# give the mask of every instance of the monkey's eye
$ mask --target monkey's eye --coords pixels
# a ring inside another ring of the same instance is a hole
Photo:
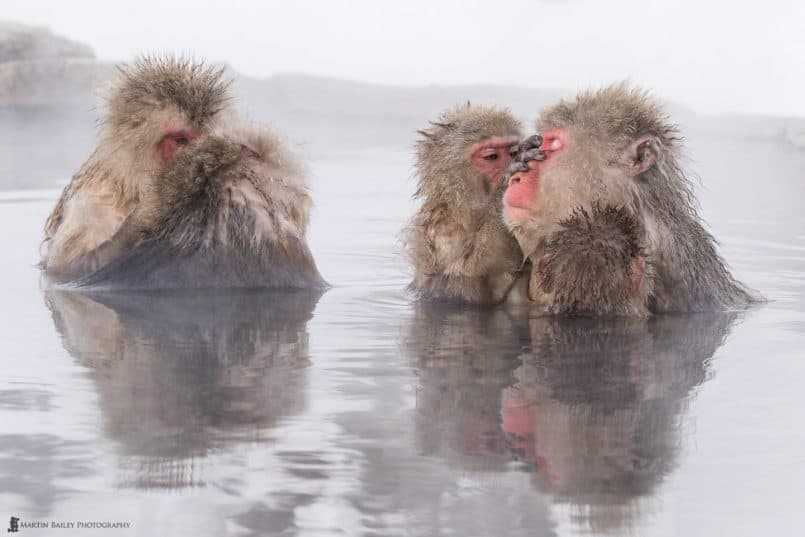
[[[183,146],[188,144],[190,141],[188,137],[182,136],[178,136],[180,137],[175,137],[174,139],[177,145]]]
[[[493,153],[486,154],[482,156],[483,159],[489,161],[493,161],[498,160],[499,156],[497,152],[491,152]]]

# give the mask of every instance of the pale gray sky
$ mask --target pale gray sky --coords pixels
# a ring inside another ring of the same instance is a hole
[[[78,0],[63,1],[3,0],[0,18],[48,26],[58,33],[89,43],[104,60],[130,59],[138,53],[163,51],[186,52],[212,60],[229,62],[238,72],[259,77],[289,71],[392,84],[498,83],[576,89],[627,79],[654,89],[655,93],[703,112],[731,112],[805,116],[805,0],[715,0],[542,0],[505,1],[447,0],[343,1],[330,0],[272,1],[136,0],[123,2]]]

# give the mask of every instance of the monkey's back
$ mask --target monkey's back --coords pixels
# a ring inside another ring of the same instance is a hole
[[[114,240],[133,242],[134,246],[95,272],[74,283],[83,288],[140,289],[243,287],[282,288],[325,288],[305,238],[309,200],[301,178],[293,176],[292,169],[282,170],[265,159],[262,154],[236,140],[211,136],[176,158],[176,162],[159,177],[155,187],[144,196],[136,217],[142,225],[131,228],[137,239],[118,237]]]

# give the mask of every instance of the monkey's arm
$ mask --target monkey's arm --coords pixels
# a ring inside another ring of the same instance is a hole
[[[477,229],[466,229],[446,207],[439,206],[422,211],[415,217],[406,234],[406,252],[415,268],[414,278],[410,288],[422,298],[456,301],[479,304],[501,303],[516,280],[522,261],[522,256],[514,239],[499,221],[493,207],[476,218],[480,223]]]
[[[45,241],[50,240],[57,232],[65,218],[70,202],[81,193],[89,189],[90,178],[94,175],[98,173],[97,167],[93,163],[95,151],[91,156],[71,178],[69,182],[62,191],[56,204],[47,219],[45,225]]]
[[[81,252],[63,265],[48,267],[48,274],[58,280],[67,281],[89,275],[133,248],[140,242],[142,229],[135,212],[129,215],[114,235],[94,249],[85,252]]]
[[[431,206],[424,206],[412,220],[405,231],[404,238],[404,253],[414,267],[415,275],[414,287],[418,287],[417,282],[425,282],[428,278],[443,276],[451,259],[455,257],[454,251],[459,250],[459,227],[444,205]]]
[[[160,177],[161,188],[143,198],[142,221],[150,222],[141,235],[143,242],[77,283],[79,287],[138,289],[244,287],[283,288],[321,288],[325,286],[304,238],[304,218],[301,214],[306,198],[282,196],[286,189],[268,196],[261,185],[258,164],[239,147],[224,141],[211,139],[189,154],[181,156],[174,169]],[[270,183],[282,189],[282,181]],[[132,243],[120,241],[125,247]]]
[[[119,189],[108,177],[91,166],[85,164],[64,190],[46,223],[41,266],[50,275],[60,279],[64,275],[71,277],[85,274],[100,262],[107,262],[106,254],[100,256],[92,253],[114,237],[132,210],[132,206],[121,201]]]
[[[568,218],[560,222],[560,229],[548,238],[542,257],[536,261],[531,283],[530,295],[537,295],[548,313],[565,314],[643,316],[648,314],[644,290],[647,265],[641,244],[642,230],[634,218],[624,209],[610,206],[602,207],[596,204],[589,211],[579,208]]]
[[[461,274],[460,260],[466,234],[451,215],[447,207],[439,205],[434,207],[423,207],[407,228],[404,239],[404,251],[414,268],[413,279],[409,287],[420,299],[456,301],[470,303],[490,303],[489,293],[482,278]]]
[[[281,288],[300,288],[323,289],[325,284],[317,270],[312,256],[306,244],[297,238],[287,238],[281,243],[266,243],[257,251],[240,244],[215,242],[205,245],[197,244],[189,247],[173,240],[183,235],[183,230],[177,230],[175,235],[145,241],[88,276],[76,281],[78,287],[96,289],[149,289],[242,287]]]
[[[489,287],[493,302],[497,303],[503,300],[521,274],[523,266],[523,255],[515,239],[505,227],[501,220],[497,203],[490,203],[481,221],[481,225],[476,233],[467,235],[459,270],[468,276],[483,278]]]

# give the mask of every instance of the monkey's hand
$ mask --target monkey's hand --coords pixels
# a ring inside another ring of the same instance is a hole
[[[546,156],[541,147],[543,140],[542,136],[537,134],[528,137],[510,149],[510,153],[512,161],[507,170],[507,177],[521,171],[528,171],[528,162],[545,160]]]
[[[559,230],[548,238],[544,252],[536,263],[538,275],[535,288],[551,298],[551,312],[593,315],[643,315],[647,313],[641,288],[646,268],[645,254],[642,247],[643,228],[637,219],[624,208],[594,203],[590,209],[579,207],[567,218],[559,222]]]

